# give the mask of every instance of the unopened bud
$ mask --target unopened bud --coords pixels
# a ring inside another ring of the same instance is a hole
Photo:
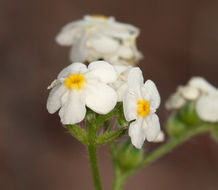
[[[130,138],[122,143],[118,149],[117,156],[117,161],[121,169],[127,170],[133,168],[137,166],[142,162],[144,155],[144,153],[143,149],[136,149],[132,144],[130,140]]]
[[[169,136],[173,137],[177,137],[184,133],[186,131],[186,127],[184,123],[180,121],[177,114],[172,114],[167,122],[166,126],[166,130]]]

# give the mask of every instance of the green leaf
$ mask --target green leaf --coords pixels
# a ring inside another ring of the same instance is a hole
[[[114,131],[106,133],[97,137],[96,139],[96,143],[97,145],[101,145],[111,142],[116,139],[123,135],[125,133],[126,129],[122,129],[118,131]]]
[[[88,145],[89,144],[88,141],[88,135],[86,131],[80,127],[76,125],[66,125],[66,127],[72,136],[76,138],[76,139],[84,144]]]

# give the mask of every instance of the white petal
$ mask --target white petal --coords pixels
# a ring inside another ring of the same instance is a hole
[[[68,96],[67,100],[61,108],[59,112],[59,115],[63,124],[75,124],[81,122],[85,117],[86,111],[85,104],[85,100],[84,96],[80,92],[74,91],[70,91],[70,92]]]
[[[55,79],[47,88],[48,90],[54,88],[54,87],[59,85],[62,84],[63,80],[64,82],[64,78],[60,78],[62,79]]]
[[[134,94],[139,98],[141,99],[142,98],[141,89],[143,85],[143,79],[142,72],[139,67],[135,67],[133,68],[129,71],[128,78],[128,89],[129,93]]]
[[[203,92],[213,93],[217,93],[218,91],[217,89],[203,78],[201,77],[194,77],[189,81],[189,85],[190,85],[199,89]]]
[[[145,134],[143,129],[142,126],[142,119],[140,118],[130,124],[129,131],[129,135],[131,139],[132,144],[137,148],[139,149],[143,147],[142,146],[144,142],[145,138]]]
[[[160,103],[160,96],[156,86],[153,81],[149,80],[147,80],[144,85],[142,89],[143,98],[147,99],[152,107],[152,108],[156,110],[159,107]]]
[[[205,121],[213,122],[217,122],[218,120],[218,95],[216,94],[212,94],[210,95],[206,95],[202,96],[197,100],[196,105],[196,110],[200,118]]]
[[[127,83],[125,83],[119,87],[117,91],[118,98],[118,102],[124,101],[123,100],[125,95],[127,91],[128,86]]]
[[[186,102],[186,100],[180,95],[181,94],[177,92],[173,94],[172,94],[166,102],[165,106],[167,110],[178,109],[184,106]]]
[[[86,45],[87,40],[86,38],[82,36],[80,39],[76,40],[71,48],[70,53],[70,60],[73,62],[84,62],[88,60],[89,56],[89,50]]]
[[[89,64],[88,69],[89,70],[86,75],[88,77],[86,78],[97,79],[100,81],[105,83],[109,83],[114,82],[117,78],[118,77],[116,72],[112,65],[104,61],[96,61]]]
[[[185,99],[189,100],[193,100],[197,99],[197,98],[199,95],[199,90],[197,88],[190,85],[188,85],[184,87],[179,87],[178,92],[180,92],[182,94]]]
[[[153,142],[158,143],[159,142],[163,142],[165,138],[165,133],[164,135],[163,131],[160,131],[157,137]]]
[[[120,47],[118,51],[119,58],[120,57],[124,59],[130,59],[134,56],[133,51],[130,47],[124,46],[123,45],[121,46]]]
[[[85,64],[79,63],[73,63],[63,69],[60,73],[59,72],[58,78],[65,78],[69,76],[70,74],[77,73],[83,73],[87,71],[87,66]]]
[[[52,89],[51,90],[49,94],[49,96],[47,102],[47,108],[48,112],[52,114],[56,112],[61,106],[61,97],[67,90],[65,86],[63,85],[60,85],[56,86]]]
[[[124,97],[123,101],[124,115],[127,121],[131,121],[137,118],[137,96],[134,95],[129,93],[128,91]]]
[[[143,52],[140,52],[135,46],[135,61],[137,62],[143,59],[144,57],[142,53]]]
[[[150,114],[150,115],[144,118],[143,124],[143,128],[145,131],[147,141],[154,141],[157,137],[160,131],[160,124],[158,116],[155,114]]]
[[[102,36],[96,35],[98,36],[95,36],[91,38],[87,41],[87,46],[90,48],[92,48],[99,53],[99,59],[101,55],[102,54],[112,53],[116,52],[119,46],[118,40],[116,40],[112,38],[110,38],[106,36]]]
[[[129,24],[125,24],[118,22],[113,22],[113,23],[109,25],[108,23],[108,27],[103,31],[105,35],[107,35],[115,38],[122,39],[127,39],[131,38],[136,37],[139,35],[139,29],[134,26]]]
[[[112,110],[115,106],[117,102],[117,95],[115,91],[112,88],[105,84],[97,82],[94,82],[96,83],[86,85],[86,103],[87,107],[88,107],[97,113],[102,114],[106,114]]]
[[[65,46],[69,46],[73,44],[78,37],[80,37],[82,31],[83,21],[79,21],[81,20],[74,22],[73,22],[66,25],[62,28],[60,32],[56,37],[56,42],[61,45]]]
[[[119,75],[126,70],[130,69],[131,68],[133,67],[119,64],[117,65],[113,65],[114,68],[118,74]]]

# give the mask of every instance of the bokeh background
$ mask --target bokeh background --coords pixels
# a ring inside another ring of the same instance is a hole
[[[140,63],[145,79],[150,78],[156,82],[162,97],[162,103],[159,113],[163,127],[169,113],[164,108],[164,103],[169,94],[173,92],[178,84],[184,84],[192,75],[201,75],[218,87],[218,0],[137,0],[133,1],[129,0],[122,1],[114,0],[94,0],[90,1],[82,0],[0,0],[0,82],[1,86],[0,97],[0,190],[93,190],[92,177],[89,168],[87,149],[70,136],[62,126],[57,114],[49,115],[46,110],[45,106],[48,94],[46,87],[56,76],[61,69],[70,63],[68,58],[69,48],[60,47],[55,43],[54,38],[62,26],[71,21],[82,18],[84,14],[95,14],[114,15],[119,21],[133,24],[141,29],[141,34],[138,40],[138,46],[145,56],[144,60]],[[139,189],[164,190],[218,190],[218,145],[210,139],[209,135],[205,134],[194,138],[135,175],[125,184],[125,190]],[[102,178],[106,190],[111,189],[113,175],[111,162],[107,147],[100,148],[99,156]]]

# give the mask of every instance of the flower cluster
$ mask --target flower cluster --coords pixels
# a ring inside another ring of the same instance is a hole
[[[179,86],[176,92],[172,95],[171,96],[166,103],[166,108],[170,110],[175,109],[179,109],[183,107],[186,103],[188,101],[196,102],[195,106],[197,114],[202,120],[210,122],[217,122],[218,120],[218,89],[213,86],[204,79],[205,78],[199,77],[194,77],[190,79],[190,81],[184,86]]]
[[[64,46],[72,46],[70,56],[71,61],[75,62],[90,62],[102,59],[112,64],[134,65],[142,58],[142,54],[137,50],[136,43],[136,39],[139,34],[139,29],[132,25],[128,24],[121,23],[116,21],[114,17],[107,17],[103,15],[86,15],[83,19],[70,23],[63,27],[59,34],[57,35],[56,40],[57,43]]]
[[[137,65],[138,61],[142,59],[142,55],[138,50],[136,44],[136,40],[139,34],[139,29],[133,25],[117,22],[114,17],[109,17],[102,15],[86,15],[83,19],[70,23],[63,27],[56,37],[56,41],[59,45],[66,46],[71,46],[70,56],[71,64],[63,69],[52,83],[47,87],[50,91],[47,102],[47,111],[52,114],[58,111],[62,123],[73,137],[88,147],[90,162],[96,189],[102,189],[99,174],[97,162],[97,148],[98,146],[110,143],[110,151],[112,156],[115,173],[114,189],[121,189],[127,177],[139,169],[146,166],[172,149],[195,135],[206,132],[210,132],[215,140],[218,141],[218,89],[213,86],[203,78],[199,77],[194,77],[184,86],[179,86],[177,90],[166,102],[166,108],[169,110],[176,110],[170,116],[166,123],[165,129],[169,139],[168,142],[162,145],[152,152],[147,154],[146,149],[141,149],[145,141],[152,142],[162,142],[165,138],[165,134],[161,130],[159,118],[156,112],[160,105],[161,99],[155,83],[151,80],[144,81],[143,75],[141,70]],[[112,143],[117,139],[124,135],[127,131],[130,138],[118,143]],[[79,126],[84,119],[86,128]],[[118,125],[111,126],[112,122]]]
[[[115,107],[117,103],[122,103],[124,112],[122,113],[129,124],[129,135],[134,146],[138,148],[141,148],[145,140],[156,142],[164,141],[164,134],[160,130],[160,125],[158,117],[155,113],[160,103],[160,96],[154,83],[150,80],[143,82],[143,78],[141,70],[137,67],[132,67],[142,58],[142,54],[137,50],[136,43],[136,39],[139,34],[139,29],[132,25],[117,22],[114,17],[108,17],[101,15],[87,15],[82,19],[65,25],[55,39],[57,43],[64,46],[71,46],[70,58],[73,63],[62,70],[56,78],[47,89],[51,89],[47,103],[47,108],[50,113],[54,113],[59,110],[59,114],[61,121],[64,125],[74,125],[86,118],[87,108],[100,115],[105,115],[112,111]]]
[[[154,83],[150,80],[147,80],[144,84],[141,70],[137,67],[128,67],[120,65],[114,66],[104,61],[97,61],[89,63],[88,67],[81,63],[73,63],[61,71],[58,76],[57,79],[52,82],[48,89],[52,89],[48,97],[47,106],[49,113],[54,113],[59,109],[59,115],[63,124],[75,124],[80,122],[86,117],[86,106],[98,114],[107,114],[114,108],[118,100],[123,102],[124,114],[127,121],[130,122],[129,133],[133,145],[138,148],[141,148],[146,138],[149,141],[155,141],[157,142],[163,139],[163,134],[160,133],[160,125],[158,117],[155,113],[160,104],[160,96]],[[116,83],[122,83],[119,85]]]

